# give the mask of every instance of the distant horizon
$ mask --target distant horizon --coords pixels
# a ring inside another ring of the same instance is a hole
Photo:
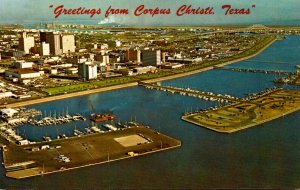
[[[96,26],[117,27],[203,27],[232,26],[251,26],[255,25],[272,26],[286,26],[295,27],[299,26],[300,28],[300,20],[281,21],[265,23],[230,23],[210,24],[198,24],[200,25],[192,24],[175,24],[147,25],[129,25],[118,23],[104,23],[106,24],[92,23],[88,21],[90,20],[85,20],[85,22],[75,22],[64,20],[66,21],[46,21],[34,22],[16,23],[10,22],[12,23],[1,23],[0,21],[0,25],[33,25],[46,24],[50,24],[55,23],[53,24],[70,25],[81,25]]]
[[[286,25],[300,25],[300,13],[298,9],[300,2],[299,0],[253,0],[243,1],[221,0],[217,1],[207,0],[183,0],[179,1],[167,0],[160,2],[153,0],[126,0],[128,1],[112,0],[103,1],[97,0],[74,1],[66,0],[25,0],[21,1],[17,0],[1,0],[0,15],[0,23],[11,24],[27,24],[45,22],[67,22],[73,24],[91,24],[95,25],[98,23],[104,24],[111,23],[117,23],[129,26],[180,26],[185,25],[189,26],[226,25],[246,25],[257,24],[272,25],[276,24],[283,25],[294,22]],[[54,8],[62,4],[67,9],[74,9],[81,7],[88,9],[101,9],[101,14],[96,14],[91,18],[88,14],[70,15],[61,15],[55,20]],[[199,7],[204,9],[209,7],[213,8],[215,14],[193,15],[186,14],[182,16],[176,16],[176,10],[183,5],[191,5],[192,8],[196,9]],[[140,5],[145,5],[145,9],[170,9],[172,13],[168,14],[134,16],[134,10]],[[232,8],[250,10],[249,14],[241,14],[225,15],[221,5],[231,5]],[[109,6],[116,9],[128,9],[128,15],[116,14],[111,14],[105,18],[105,12]]]

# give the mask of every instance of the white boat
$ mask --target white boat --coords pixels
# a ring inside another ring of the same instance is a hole
[[[115,131],[116,131],[118,130],[119,129],[114,126],[110,124],[104,124],[103,126],[110,130]]]

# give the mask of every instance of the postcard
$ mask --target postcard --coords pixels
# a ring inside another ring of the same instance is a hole
[[[197,0],[23,0],[0,0],[0,162],[0,189],[220,189],[283,189],[300,188],[300,150],[299,134],[300,106],[300,27],[299,2],[295,0]]]

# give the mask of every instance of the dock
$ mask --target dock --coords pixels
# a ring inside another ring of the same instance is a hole
[[[21,146],[6,142],[7,150],[3,152],[4,163],[3,164],[6,170],[6,176],[12,178],[19,179],[59,172],[90,166],[98,164],[102,164],[114,161],[131,158],[176,148],[181,146],[181,142],[174,138],[162,134],[146,127],[139,125],[130,128],[104,133],[97,133],[80,136],[72,137],[65,139],[54,140],[50,142],[42,142]]]
[[[148,83],[140,82],[139,85],[149,89],[158,90],[168,92],[173,94],[175,93],[186,96],[190,96],[201,99],[211,101],[215,101],[227,103],[229,102],[231,103],[235,103],[243,101],[242,99],[229,95],[223,94],[218,94],[211,92],[196,90],[189,88],[183,88],[167,86],[161,86],[154,83]]]

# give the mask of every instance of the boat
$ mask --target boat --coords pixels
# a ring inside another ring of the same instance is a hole
[[[65,134],[61,134],[57,136],[57,139],[67,139],[68,138]]]
[[[111,114],[106,114],[100,115],[102,114],[93,113],[95,114],[91,114],[90,119],[91,121],[96,122],[107,121],[111,120],[115,120],[117,119],[115,115]]]
[[[79,136],[83,135],[83,132],[80,131],[76,129],[74,130],[74,134],[75,136]]]
[[[96,132],[101,132],[101,130],[96,126],[94,126],[90,128],[92,132],[98,133]]]
[[[51,141],[51,138],[48,136],[43,136],[43,139],[46,141]]]
[[[107,128],[107,129],[112,131],[116,131],[119,129],[114,126],[110,124],[104,124],[103,126]]]

